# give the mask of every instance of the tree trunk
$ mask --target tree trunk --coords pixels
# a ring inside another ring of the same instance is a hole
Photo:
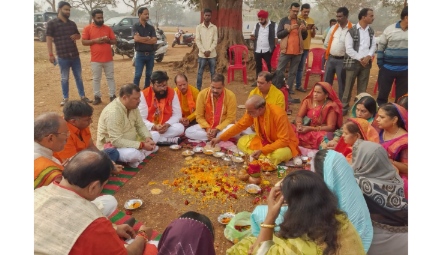
[[[242,31],[242,5],[243,1],[237,0],[220,0],[217,7],[216,0],[200,0],[201,12],[201,22],[203,22],[203,10],[207,8],[211,9],[212,11],[211,23],[216,24],[218,31],[218,41],[216,49],[217,53],[217,57],[216,72],[223,73],[227,70],[228,60],[227,50],[231,46],[237,44],[245,44],[244,41]],[[176,64],[178,68],[182,67],[184,72],[196,70],[198,65],[198,49],[195,44],[190,53],[187,53],[183,59],[183,61]],[[255,63],[253,63],[253,53],[250,51],[248,63],[248,69],[255,69]]]

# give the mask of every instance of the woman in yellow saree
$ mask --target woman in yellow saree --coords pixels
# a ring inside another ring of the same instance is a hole
[[[355,228],[344,213],[337,209],[337,203],[335,195],[328,188],[322,178],[312,171],[299,170],[291,173],[286,176],[280,186],[272,188],[267,200],[268,206],[267,216],[262,224],[258,238],[251,236],[245,238],[227,250],[226,255],[243,255],[247,254],[270,255],[282,254],[293,255],[332,255],[336,254],[351,255],[358,255],[365,254],[360,237]],[[274,233],[274,223],[285,200],[288,205],[288,209],[284,216],[284,220],[280,225],[279,233]]]

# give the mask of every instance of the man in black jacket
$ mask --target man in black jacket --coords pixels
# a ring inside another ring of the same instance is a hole
[[[289,15],[281,19],[278,26],[277,33],[277,37],[281,39],[280,46],[280,55],[278,65],[277,72],[284,73],[286,67],[289,62],[290,64],[287,82],[289,92],[293,92],[292,89],[296,76],[298,65],[301,59],[303,51],[303,41],[308,35],[305,22],[297,18],[299,11],[299,3],[292,3],[289,10]],[[299,100],[294,102],[298,103],[301,101]]]
[[[271,57],[276,45],[278,41],[276,33],[277,29],[277,25],[275,22],[268,20],[268,11],[260,10],[257,15],[259,21],[256,25],[251,35],[251,38],[254,42],[254,53],[256,64],[256,78],[262,70],[262,58],[266,63],[269,71],[271,74]],[[251,87],[256,87],[258,82],[254,82]]]

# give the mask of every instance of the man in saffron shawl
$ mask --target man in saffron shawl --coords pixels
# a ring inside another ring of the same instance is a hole
[[[245,102],[246,111],[243,117],[235,124],[219,137],[211,140],[211,145],[217,144],[220,140],[225,141],[241,132],[252,125],[254,125],[255,134],[245,135],[240,138],[237,145],[239,149],[245,153],[249,153],[254,158],[265,157],[269,158],[272,163],[276,165],[282,162],[287,161],[300,154],[298,147],[298,140],[288,119],[285,111],[282,107],[275,105],[266,103],[265,99],[261,96],[257,95],[253,95]]]
[[[211,84],[209,88],[204,89],[198,94],[196,106],[196,118],[197,124],[188,128],[185,132],[185,134],[189,139],[205,141],[210,140],[221,134],[221,132],[228,128],[235,122],[237,106],[236,97],[234,93],[225,87],[223,74],[215,74],[212,78]]]

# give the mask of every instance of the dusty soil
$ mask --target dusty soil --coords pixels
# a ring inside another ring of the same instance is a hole
[[[253,201],[256,197],[248,194],[243,190],[237,191],[238,199],[228,199],[225,203],[215,200],[204,204],[196,203],[192,198],[182,195],[168,186],[161,183],[166,180],[172,181],[178,174],[184,162],[184,158],[179,151],[173,151],[166,147],[161,147],[158,152],[140,172],[123,186],[115,195],[118,201],[118,207],[123,209],[123,205],[126,200],[132,198],[141,198],[145,202],[142,207],[134,211],[132,216],[161,233],[169,223],[183,213],[190,210],[198,211],[206,215],[213,221],[216,236],[215,243],[217,254],[224,254],[226,249],[233,244],[223,236],[224,226],[217,222],[217,217],[222,213],[232,210],[236,212],[247,211],[252,211],[256,205]],[[62,108],[59,104],[62,98],[60,83],[60,74],[58,66],[54,66],[48,61],[46,44],[35,40],[34,45],[34,112],[36,116],[44,112],[52,111],[62,113]],[[166,34],[169,45],[168,52],[161,63],[155,63],[154,70],[166,70],[170,77],[169,86],[174,87],[173,78],[177,71],[174,66],[175,61],[181,61],[184,55],[193,49],[184,45],[171,48],[173,34]],[[121,85],[133,81],[134,71],[131,61],[127,56],[114,55],[115,80],[118,92]],[[244,104],[254,80],[255,70],[248,70],[248,85],[243,84],[240,72],[236,72],[235,80],[225,86],[236,94],[238,105]],[[86,96],[93,100],[92,77],[90,66],[90,54],[89,47],[82,46],[79,40],[77,43],[80,53],[82,65],[84,85]],[[93,140],[96,141],[96,123],[102,110],[108,102],[108,89],[104,75],[101,82],[101,90],[103,97],[103,104],[94,106],[93,121],[91,128]],[[372,94],[378,71],[375,63],[372,69],[368,88],[368,92]],[[70,77],[70,99],[79,99],[73,77],[71,72]],[[186,73],[191,84],[195,84],[197,70]],[[203,88],[209,87],[210,75],[208,71],[203,76]],[[274,171],[271,176],[263,176],[264,179],[270,181],[273,185],[278,179]],[[297,112],[299,104],[292,104],[293,114],[288,118],[292,120]],[[163,191],[160,195],[152,195],[150,190],[157,187]],[[309,90],[318,80],[318,76],[310,77]],[[322,42],[316,39],[311,47],[322,47]],[[298,98],[302,100],[305,94],[297,91],[293,98]],[[237,119],[245,112],[241,109],[237,109]],[[202,155],[203,158],[215,160],[210,156]],[[165,31],[173,31],[173,29],[166,28]],[[193,32],[194,28],[189,28],[188,31]],[[191,201],[187,206],[185,200]],[[353,90],[353,95],[357,94]],[[337,85],[335,81],[335,90]]]

